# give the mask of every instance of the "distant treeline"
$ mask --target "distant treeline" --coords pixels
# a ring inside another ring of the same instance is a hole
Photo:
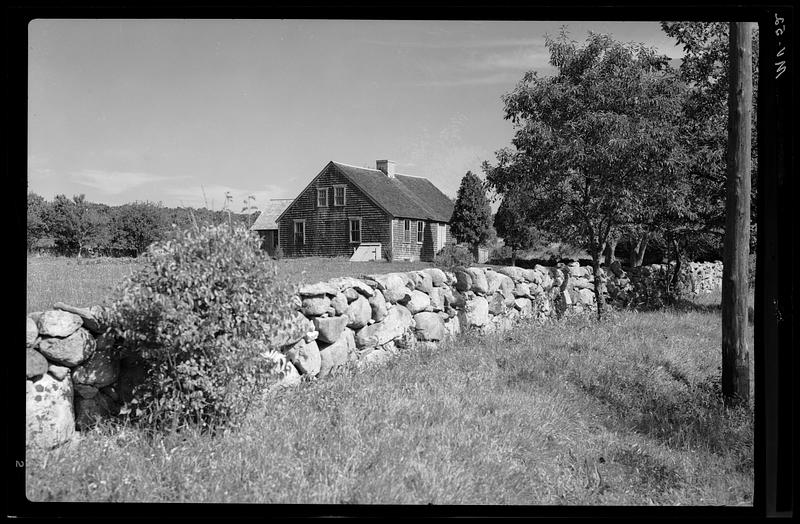
[[[27,251],[43,251],[70,256],[138,256],[153,242],[164,238],[171,228],[188,228],[194,223],[200,224],[207,223],[217,224],[230,222],[251,225],[255,219],[256,215],[217,210],[186,208],[172,208],[150,202],[137,202],[114,206],[86,201],[84,194],[69,198],[64,195],[57,195],[51,202],[36,194],[29,191],[27,199]]]

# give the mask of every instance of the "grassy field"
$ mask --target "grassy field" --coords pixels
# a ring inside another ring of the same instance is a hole
[[[134,259],[116,259],[110,258],[82,259],[63,257],[27,257],[27,312],[40,311],[50,308],[56,302],[62,302],[81,307],[99,304],[124,277],[142,266],[141,262]],[[430,267],[431,263],[398,261],[390,263],[382,261],[351,263],[345,258],[308,257],[299,259],[285,259],[276,261],[280,274],[292,282],[303,283],[313,283],[339,276],[360,276],[366,274],[384,273],[396,271],[407,271]]]
[[[37,501],[99,501],[384,504],[751,505],[753,489],[753,417],[749,408],[725,409],[719,394],[720,352],[719,293],[671,309],[654,312],[618,312],[601,325],[583,317],[546,325],[518,324],[513,331],[480,339],[467,335],[434,351],[404,352],[380,368],[359,373],[349,370],[328,379],[269,394],[240,430],[215,438],[194,433],[149,437],[131,428],[106,427],[87,432],[72,448],[27,457],[27,498]],[[382,262],[362,271],[343,262],[303,259],[289,272],[290,261],[282,261],[288,274],[313,282],[333,275],[392,271],[396,267]],[[102,285],[80,296],[91,302],[102,295]],[[63,275],[81,274],[83,267]]]

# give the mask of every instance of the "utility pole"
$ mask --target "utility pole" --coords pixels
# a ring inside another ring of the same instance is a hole
[[[748,22],[730,22],[729,27],[729,70],[726,222],[723,253],[722,315],[722,392],[726,405],[748,404],[750,400],[750,368],[752,364],[747,343],[748,311],[748,268],[751,178],[752,47],[752,24]]]

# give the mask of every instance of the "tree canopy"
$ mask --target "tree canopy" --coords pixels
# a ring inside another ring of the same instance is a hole
[[[678,126],[684,86],[668,63],[668,58],[643,45],[618,43],[606,35],[590,33],[585,45],[581,47],[562,30],[557,38],[546,37],[551,63],[558,72],[553,76],[540,78],[536,72],[528,72],[512,92],[504,96],[505,116],[515,127],[513,147],[497,151],[497,165],[484,164],[488,184],[502,195],[513,193],[522,194],[530,201],[534,223],[541,228],[586,249],[591,255],[597,270],[607,239],[616,228],[654,218],[662,209],[685,205],[686,189],[676,182],[683,172],[684,154],[678,139]],[[598,285],[596,291],[601,314],[604,306]]]
[[[511,249],[512,265],[515,265],[517,251],[532,247],[540,236],[528,218],[530,210],[524,197],[516,193],[509,193],[504,196],[494,218],[494,226],[498,234],[503,238],[504,244]]]
[[[466,243],[473,247],[485,244],[490,238],[492,234],[492,228],[491,223],[492,217],[490,204],[482,181],[469,170],[462,179],[457,195],[451,220],[451,231],[457,241]]]

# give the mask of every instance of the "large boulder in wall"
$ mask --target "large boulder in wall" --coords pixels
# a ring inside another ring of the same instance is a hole
[[[445,303],[444,299],[442,295],[442,288],[438,287],[433,287],[428,294],[430,301],[430,307],[435,311],[441,311],[445,308]]]
[[[314,316],[320,316],[327,313],[334,313],[335,311],[331,305],[331,299],[326,295],[322,295],[318,296],[309,296],[303,297],[300,310],[302,314],[309,317]]]
[[[26,327],[26,346],[30,348],[34,346],[39,335],[38,328],[35,321],[31,317],[26,317],[27,324]]]
[[[460,324],[464,327],[478,327],[485,326],[489,321],[489,305],[487,299],[481,296],[477,296],[472,299],[467,301],[463,310],[458,313]]]
[[[319,333],[318,340],[325,343],[332,343],[337,340],[349,322],[349,318],[346,316],[338,316],[334,317],[317,317],[313,319],[315,328]]]
[[[286,356],[289,361],[300,373],[314,376],[319,372],[321,365],[321,357],[318,345],[316,341],[312,341],[308,343],[304,341],[300,341],[293,347],[287,351]]]
[[[334,296],[340,291],[338,287],[326,282],[321,282],[302,286],[297,293],[302,297],[329,296]]]
[[[415,289],[424,293],[429,293],[433,287],[433,282],[431,276],[427,272],[420,271],[409,272],[409,276],[413,279],[414,283],[414,289]]]
[[[71,380],[58,380],[48,374],[44,374],[36,381],[26,380],[26,443],[31,446],[48,449],[56,447],[67,442],[73,437],[75,430],[75,421],[73,407],[73,389]]]
[[[483,295],[488,294],[489,290],[486,273],[484,269],[475,267],[469,267],[467,270],[472,280],[472,284],[471,289],[474,293]]]
[[[106,335],[102,335],[96,339],[97,346],[91,357],[73,369],[72,378],[75,383],[90,385],[99,388],[107,386],[113,383],[117,380],[119,373],[119,360],[115,351],[113,338]]]
[[[487,294],[491,295],[500,289],[501,282],[501,278],[506,276],[491,269],[487,269],[485,272],[485,276],[487,283]]]
[[[372,309],[368,300],[368,299],[361,295],[359,295],[356,299],[349,304],[345,314],[348,319],[347,327],[354,329],[359,329],[367,325],[372,315]]]
[[[412,326],[413,322],[413,318],[409,310],[403,306],[399,305],[395,305],[389,311],[385,318],[381,321],[365,327],[358,331],[355,338],[356,346],[360,349],[368,347],[375,347],[384,344],[401,336],[405,330]]]
[[[411,291],[411,297],[406,306],[412,314],[412,315],[423,311],[430,306],[431,302],[429,295],[423,292],[418,290]]]
[[[388,308],[386,300],[381,291],[376,289],[373,296],[368,299],[369,304],[372,312],[372,320],[379,322],[383,320],[388,314]]]
[[[460,267],[454,268],[454,272],[456,280],[455,285],[455,289],[462,292],[469,291],[472,287],[473,283],[471,275],[466,268]]]
[[[103,308],[99,306],[93,306],[89,308],[82,308],[69,305],[61,302],[54,303],[54,309],[60,310],[72,313],[81,317],[83,327],[95,334],[100,334],[104,332],[106,327],[103,324],[101,319],[103,315]]]
[[[404,287],[396,287],[384,290],[383,294],[387,302],[391,304],[405,304],[410,300],[412,295],[412,291],[408,288],[403,286]]]
[[[344,315],[347,309],[348,303],[346,295],[341,292],[335,295],[331,300],[331,306],[334,310],[336,316]]]
[[[350,289],[354,290],[359,293],[367,297],[371,297],[374,293],[374,289],[361,280],[351,277],[336,277],[328,281],[328,283],[336,287],[340,290],[345,293]]]
[[[427,268],[420,271],[427,274],[431,277],[432,285],[435,287],[440,287],[447,282],[447,278],[445,272],[438,268]]]
[[[48,363],[45,357],[43,356],[37,351],[31,348],[26,348],[26,378],[30,379],[45,374],[48,369]]]
[[[447,331],[440,315],[433,312],[418,312],[413,318],[415,323],[414,332],[417,338],[423,341],[439,341],[445,338]]]
[[[74,367],[80,364],[92,356],[96,346],[96,340],[85,328],[79,328],[66,338],[46,338],[41,340],[39,344],[39,351],[49,360],[57,364],[69,367]]]
[[[323,378],[330,374],[337,368],[346,364],[349,358],[350,353],[355,351],[355,344],[353,331],[349,329],[345,329],[334,343],[327,345],[323,345],[320,349],[320,368],[317,377]]]
[[[50,310],[42,313],[37,323],[38,330],[41,335],[53,337],[67,337],[71,335],[83,325],[83,319],[78,315],[70,312],[59,310]]]
[[[513,279],[514,282],[524,282],[524,277],[522,268],[517,267],[513,266],[505,266],[497,269],[497,273],[505,275]]]

